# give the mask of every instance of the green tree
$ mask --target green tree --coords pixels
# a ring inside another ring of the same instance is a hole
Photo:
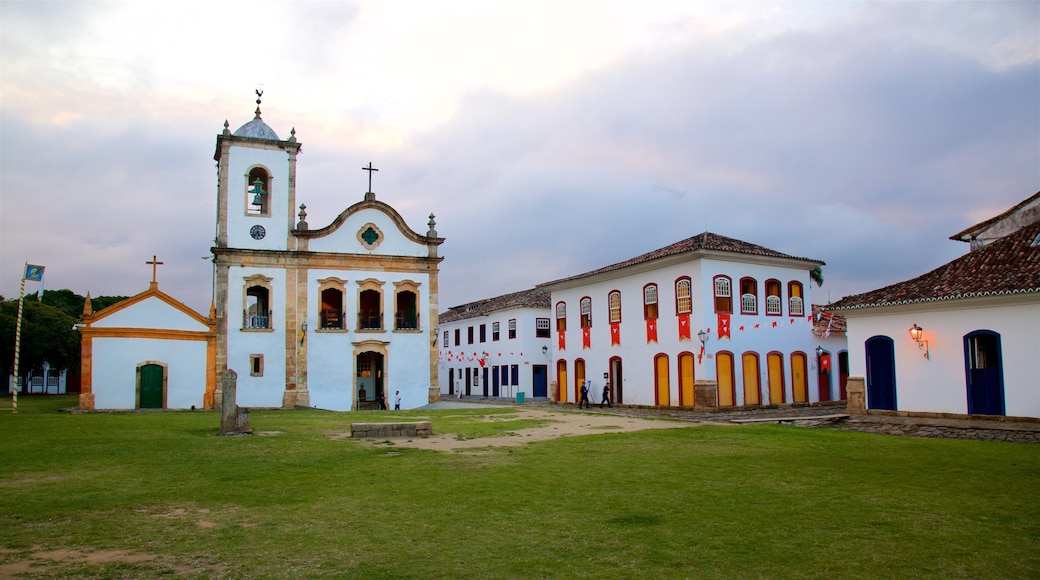
[[[818,287],[822,287],[824,280],[822,271],[822,267],[818,266],[810,270],[810,276],[812,281],[816,283]]]
[[[78,320],[82,315],[85,297],[66,289],[58,290],[44,290],[42,303],[56,308]],[[100,296],[91,298],[91,306],[94,313],[102,309],[126,299],[126,296]]]
[[[78,369],[80,357],[80,337],[73,327],[77,320],[54,306],[37,302],[34,297],[26,297],[23,306],[19,371],[24,379],[32,370],[41,370],[45,361],[54,369]],[[13,372],[15,341],[18,307],[18,300],[4,300],[0,306],[0,370],[0,374],[5,377]]]

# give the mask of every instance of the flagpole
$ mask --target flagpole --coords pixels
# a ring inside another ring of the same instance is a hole
[[[12,389],[12,412],[17,414],[18,402],[18,393],[20,382],[19,368],[20,354],[20,337],[22,321],[23,303],[24,296],[25,278],[24,274],[28,265],[26,261],[21,280],[17,315],[16,330],[16,341],[14,353],[13,371],[14,373],[14,385]]]

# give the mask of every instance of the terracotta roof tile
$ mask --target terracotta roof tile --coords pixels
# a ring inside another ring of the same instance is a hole
[[[829,310],[846,310],[893,305],[959,299],[984,296],[1040,292],[1040,245],[1033,245],[1040,235],[1040,223],[1034,223],[986,246],[971,252],[919,277],[876,290],[847,297],[825,308]]]
[[[698,235],[630,259],[585,273],[541,284],[538,286],[547,286],[563,282],[587,278],[600,274],[618,270],[670,256],[689,252],[710,251],[717,251],[800,260],[824,266],[824,261],[809,258],[805,258],[788,255],[771,249],[709,232],[705,232]]]
[[[548,310],[551,305],[551,297],[549,291],[539,288],[535,288],[452,307],[439,315],[439,322],[451,322],[484,316],[495,312],[513,308],[542,308]]]
[[[846,319],[844,315],[834,312],[826,312],[826,306],[815,304],[811,306],[813,318],[813,333],[818,336],[822,335],[825,331],[831,334],[839,333],[844,335],[847,331]]]

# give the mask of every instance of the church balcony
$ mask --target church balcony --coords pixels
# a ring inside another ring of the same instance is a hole
[[[244,312],[243,329],[270,329],[271,311],[270,311],[265,315],[250,315]]]
[[[358,330],[383,330],[382,319],[382,313],[358,313]]]
[[[414,314],[397,314],[395,317],[395,330],[418,330],[418,317]]]
[[[335,310],[322,310],[320,314],[320,329],[337,329],[335,330],[343,329],[343,319],[342,312]]]

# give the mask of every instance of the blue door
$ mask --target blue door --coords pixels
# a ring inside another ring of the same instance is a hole
[[[499,397],[500,389],[500,384],[499,367],[495,365],[492,369],[492,386],[493,390],[492,392],[494,397]]]
[[[548,397],[547,384],[547,365],[532,365],[533,375],[533,384],[532,397]]]
[[[896,384],[894,358],[894,341],[886,336],[876,336],[866,340],[866,359],[867,405],[868,409],[896,410]]]
[[[1005,415],[1000,335],[991,331],[981,330],[970,333],[964,337],[968,414]]]

